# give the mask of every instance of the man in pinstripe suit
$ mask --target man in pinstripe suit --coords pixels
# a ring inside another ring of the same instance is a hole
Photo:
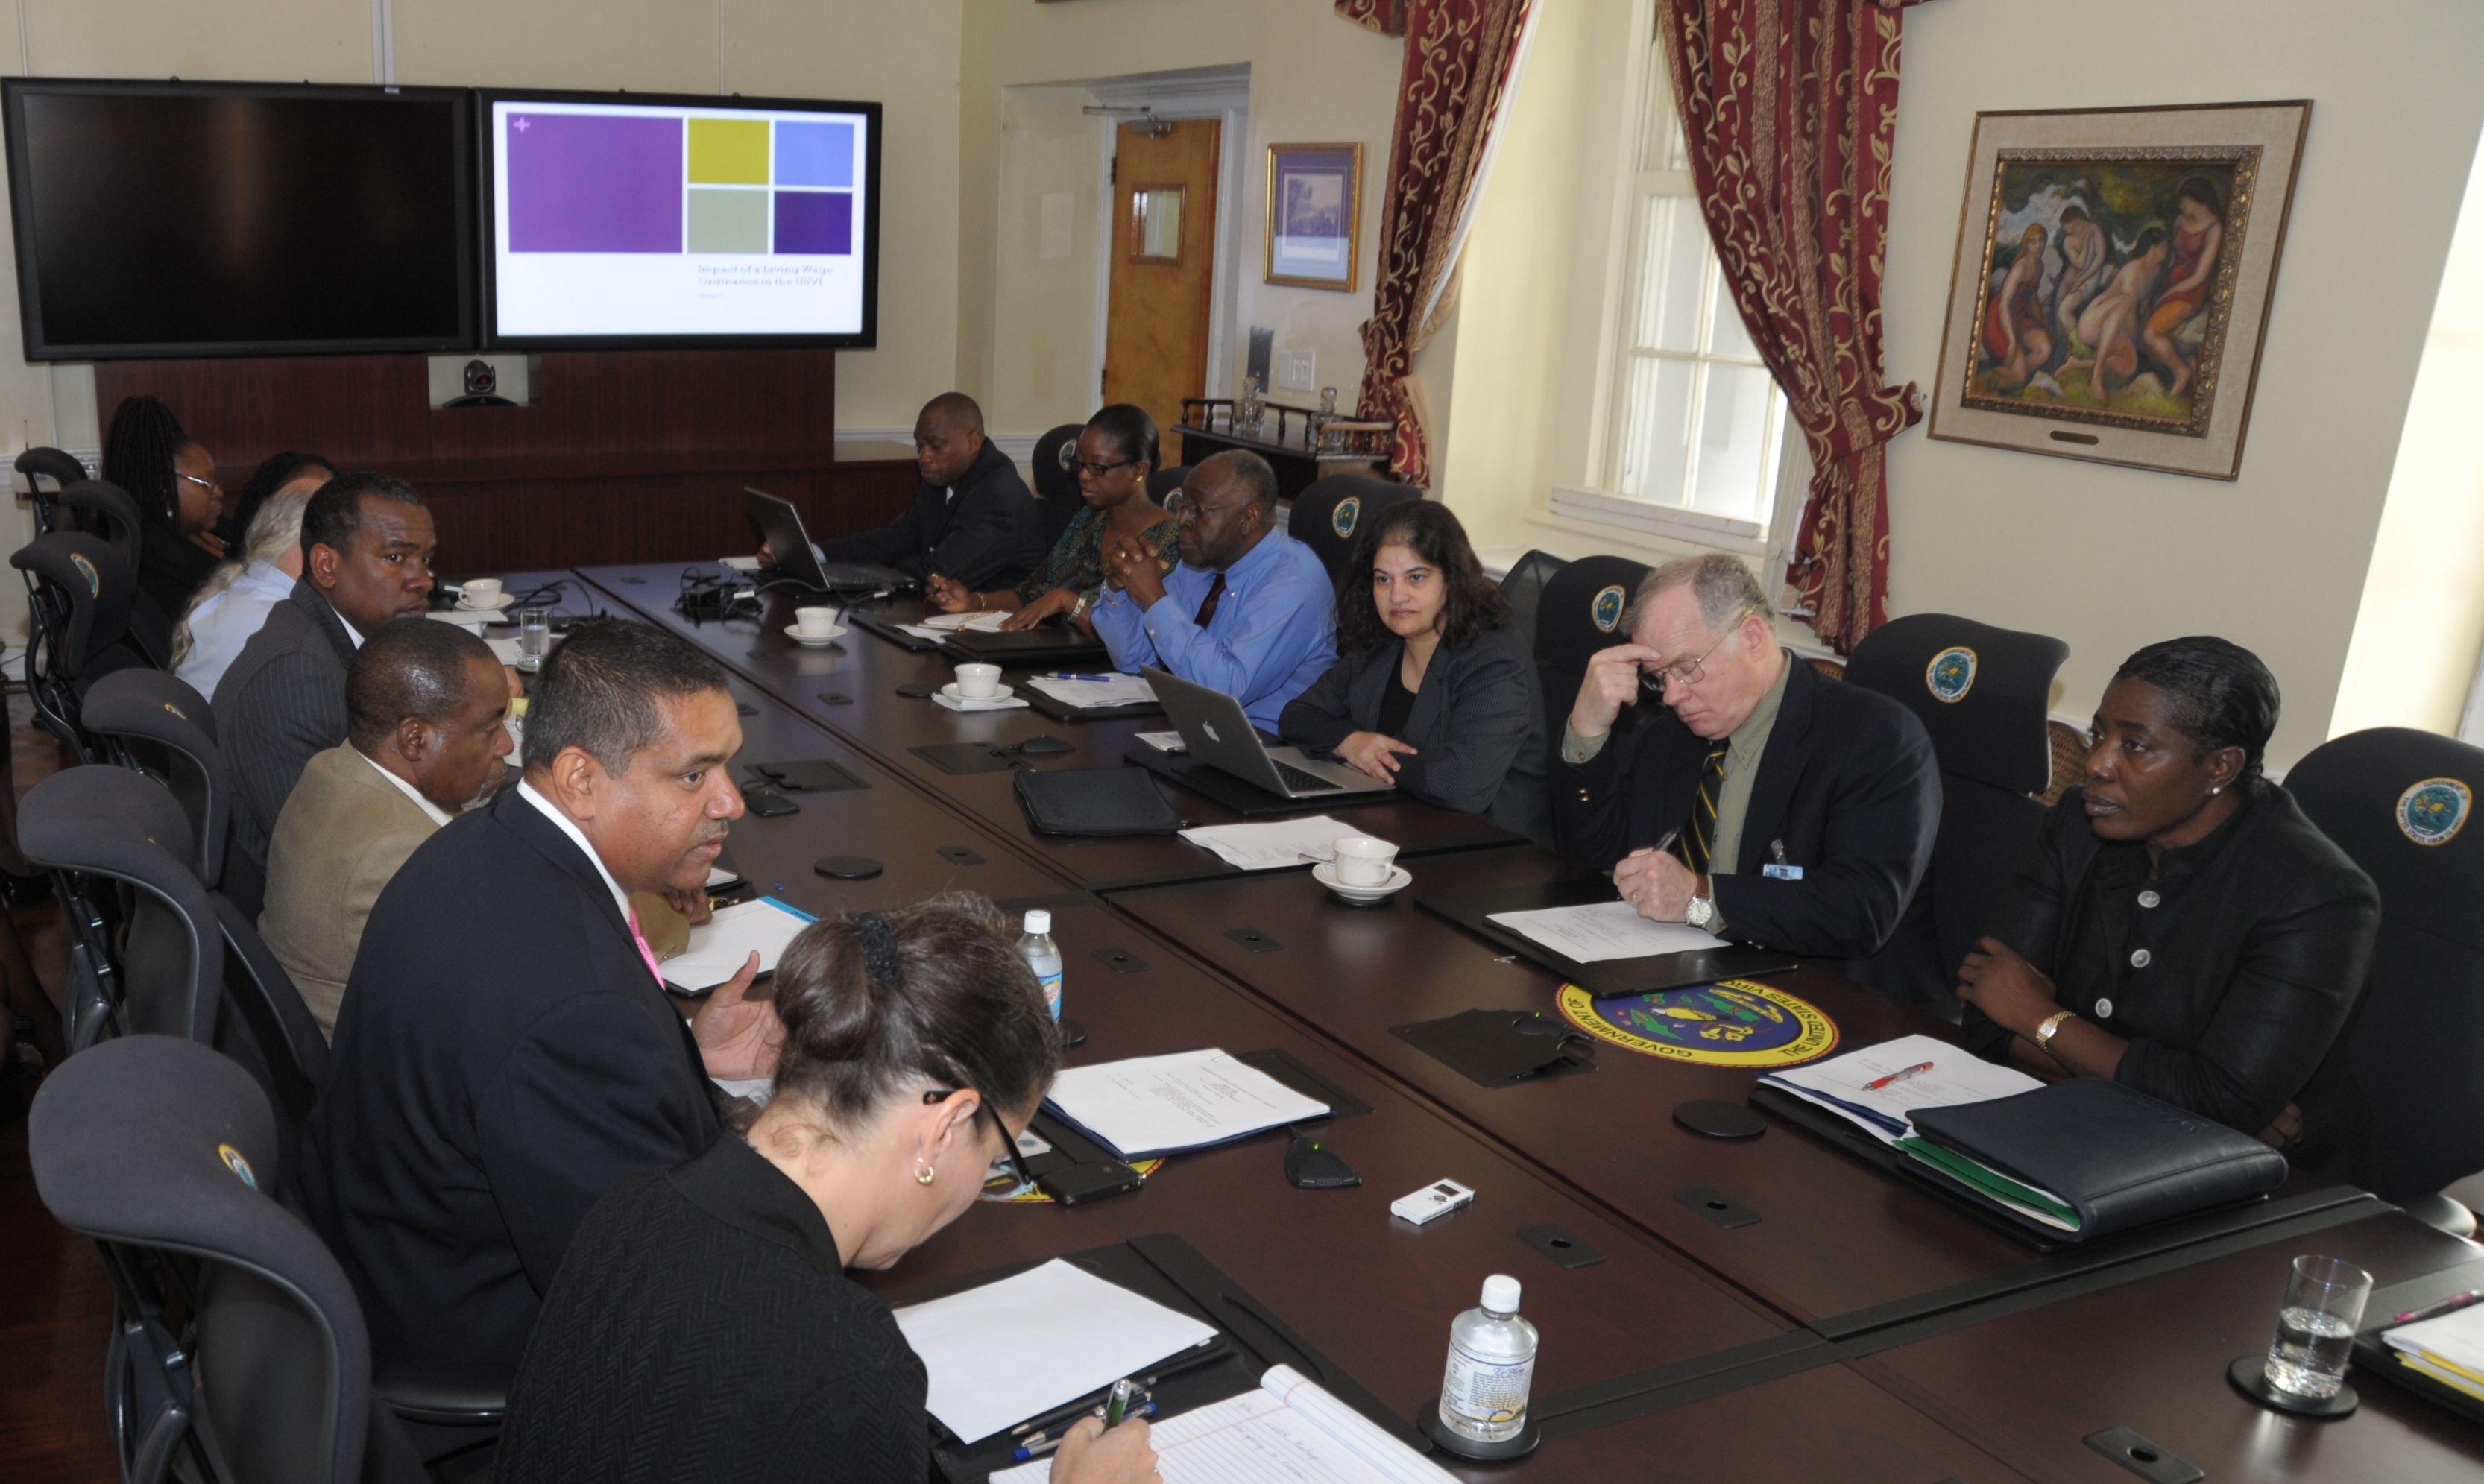
[[[220,742],[236,783],[226,874],[226,893],[253,916],[262,905],[269,841],[276,820],[310,757],[344,742],[347,733],[346,677],[348,664],[364,637],[393,618],[424,613],[433,584],[430,566],[436,548],[432,519],[413,487],[383,473],[339,474],[312,496],[303,519],[304,572],[285,601],[276,606],[220,681],[216,708]]]

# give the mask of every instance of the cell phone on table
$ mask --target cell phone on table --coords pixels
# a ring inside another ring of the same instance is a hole
[[[771,818],[799,813],[799,805],[771,787],[746,784],[742,789],[742,797],[749,812],[763,818]]]
[[[1036,1183],[1039,1190],[1064,1206],[1139,1190],[1144,1182],[1144,1176],[1130,1165],[1120,1161],[1107,1161],[1099,1164],[1071,1166],[1038,1177]]]

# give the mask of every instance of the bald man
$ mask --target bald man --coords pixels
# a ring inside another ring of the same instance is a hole
[[[921,410],[913,435],[921,485],[910,507],[882,528],[829,541],[817,547],[823,561],[878,563],[922,580],[941,575],[976,591],[1016,585],[1047,555],[1040,506],[1011,460],[986,440],[980,407],[964,393],[952,391],[933,398]]]

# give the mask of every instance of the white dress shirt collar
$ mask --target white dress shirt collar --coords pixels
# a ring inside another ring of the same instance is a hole
[[[553,823],[573,842],[591,863],[612,896],[616,906],[625,924],[630,921],[632,910],[627,895],[612,877],[581,830],[554,805],[532,788],[529,782],[522,779],[517,786],[518,794]]]
[[[450,823],[452,817],[442,810],[422,794],[410,782],[348,742],[348,747],[420,808],[436,826],[444,826]]]

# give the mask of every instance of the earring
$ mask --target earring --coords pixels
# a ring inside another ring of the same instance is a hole
[[[2210,792],[2212,796],[2222,795],[2222,786],[2212,786]]]
[[[917,1183],[926,1186],[931,1185],[936,1177],[936,1172],[931,1164],[919,1161],[919,1167],[914,1176]]]

